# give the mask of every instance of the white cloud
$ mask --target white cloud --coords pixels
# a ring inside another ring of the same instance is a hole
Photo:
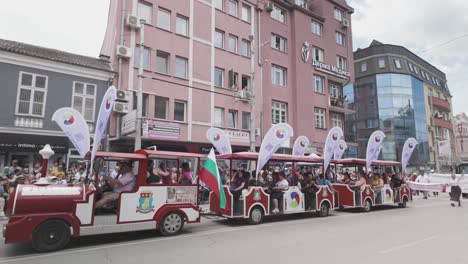
[[[468,112],[468,107],[463,98],[468,98],[468,89],[464,89],[464,84],[468,81],[468,77],[465,72],[468,67],[468,36],[439,47],[436,46],[468,33],[468,17],[464,14],[468,13],[468,0],[448,0],[444,1],[432,0],[348,0],[348,3],[356,9],[353,18],[353,28],[354,48],[366,48],[374,38],[380,42],[404,46],[446,73],[450,91],[453,96],[452,100],[454,113],[462,112]],[[427,52],[419,53],[425,50]]]
[[[109,2],[111,0],[81,0],[77,1],[59,0],[4,0],[1,5],[0,12],[0,38],[12,40],[66,51],[89,56],[98,57],[104,35],[107,21]]]

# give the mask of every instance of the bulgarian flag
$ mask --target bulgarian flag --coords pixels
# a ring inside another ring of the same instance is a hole
[[[213,148],[212,148],[206,160],[205,161],[200,173],[199,178],[201,180],[210,188],[219,199],[220,203],[220,208],[225,210],[226,199],[223,188],[217,165],[216,160],[215,154]]]

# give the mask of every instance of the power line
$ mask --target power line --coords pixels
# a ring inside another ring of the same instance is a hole
[[[145,78],[163,82],[175,85],[187,88],[191,88],[195,90],[202,91],[204,92],[217,94],[225,96],[234,98],[238,98],[238,96],[224,93],[215,91],[213,91],[197,87],[179,83],[162,79],[161,79],[154,77],[142,76]]]
[[[418,54],[424,53],[432,49],[440,47],[451,43],[462,38],[467,37],[468,37],[468,34],[465,34],[460,36],[445,42],[429,48],[416,53],[416,54],[420,55]]]

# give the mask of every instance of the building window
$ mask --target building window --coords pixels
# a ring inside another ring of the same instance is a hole
[[[143,69],[146,70],[150,70],[150,49],[145,47],[144,46],[143,57]],[[135,49],[135,53],[134,51],[135,57],[134,61],[135,63],[135,67],[139,68],[140,66],[140,50],[141,50],[140,46],[136,46]]]
[[[182,35],[187,36],[188,34],[188,18],[178,15],[176,18],[176,33]]]
[[[250,113],[248,112],[242,112],[242,129],[246,130],[250,129]]]
[[[249,90],[250,88],[250,77],[248,76],[242,75],[241,86],[242,84],[242,90]]]
[[[307,0],[295,0],[295,4],[301,7],[301,8],[308,9],[308,4]]]
[[[323,25],[320,23],[316,21],[312,21],[311,24],[312,33],[316,34],[314,35],[322,36],[323,32]]]
[[[237,42],[238,40],[237,36],[231,35],[229,35],[228,40],[228,50],[231,52],[237,53]]]
[[[282,67],[276,65],[272,65],[272,69],[271,67],[272,73],[271,77],[272,79],[272,84],[283,86],[287,85],[286,84],[286,69]]]
[[[416,66],[414,66],[415,74],[418,75],[419,73],[419,68]]]
[[[345,46],[345,35],[339,32],[335,32],[336,45],[337,44],[343,46]]]
[[[138,18],[140,19],[144,19],[145,21],[145,23],[150,24],[152,23],[152,5],[150,5],[140,2],[138,2],[137,13]]]
[[[235,110],[229,110],[228,113],[228,122],[227,127],[230,128],[236,128],[237,126],[237,113],[239,113]]]
[[[228,13],[233,16],[236,16],[237,18],[238,6],[238,2],[235,0],[229,0],[228,5]]]
[[[435,84],[436,84],[436,80],[435,77],[431,76],[432,80],[432,83]]]
[[[241,47],[241,55],[246,57],[250,57],[250,45],[251,45],[250,41],[243,39],[242,38]]]
[[[436,85],[439,87],[441,87],[441,83],[440,83],[439,79],[436,78]]]
[[[336,57],[337,67],[340,69],[347,70],[347,62],[346,58],[339,56]]]
[[[44,116],[44,109],[46,101],[47,83],[47,77],[45,76],[29,73],[20,72],[20,76],[18,94],[16,106],[16,114],[36,116],[40,117]]]
[[[219,30],[216,30],[215,33],[215,44],[214,42],[215,47],[222,48],[224,48],[224,32]]]
[[[332,127],[338,127],[343,128],[343,118],[341,114],[336,113],[332,113],[331,117]]]
[[[215,86],[220,88],[224,87],[224,70],[220,68],[215,68]]]
[[[326,127],[325,116],[326,118],[326,110],[321,108],[316,108],[314,109],[315,121],[315,126],[316,128],[325,129]]]
[[[95,111],[96,86],[97,85],[85,83],[79,82],[73,82],[73,89],[72,108],[80,112],[86,121],[92,122],[94,121]]]
[[[287,42],[286,38],[284,38],[280,36],[273,34],[272,33],[271,40],[271,47],[277,50],[284,52],[286,52]]]
[[[233,71],[234,70],[230,70],[228,73],[228,77],[229,87],[231,89],[237,89],[238,83],[238,73]]]
[[[224,9],[224,0],[216,0],[214,1],[215,5],[215,8],[222,10]]]
[[[401,69],[401,67],[402,69],[401,64],[399,59],[394,59],[395,66],[397,69]]]
[[[166,74],[170,73],[169,72],[169,59],[170,55],[167,53],[161,51],[157,51],[156,66],[156,72]]]
[[[251,7],[247,5],[243,4],[242,6],[241,13],[242,11],[241,16],[241,18],[243,21],[250,22],[251,16]]]
[[[187,69],[188,61],[186,58],[180,57],[176,57],[175,67],[176,66],[175,72],[175,76],[177,77],[186,79],[187,77]]]
[[[367,62],[362,62],[361,65],[361,72],[366,72],[367,70]]]
[[[325,89],[324,86],[325,81],[324,77],[316,75],[314,75],[314,91],[318,93],[324,94],[325,93]]]
[[[215,106],[214,113],[214,126],[221,127],[225,126],[224,125],[224,108],[216,107]]]
[[[413,64],[409,63],[408,64],[409,68],[411,72],[415,73],[415,69]]]
[[[185,112],[186,106],[186,102],[182,101],[176,101],[178,100],[174,101],[174,120],[177,121],[185,122],[186,120],[186,110]]]
[[[168,119],[168,98],[167,98],[156,96],[155,99],[155,110],[154,117],[158,119]]]
[[[287,103],[285,103],[277,101],[273,101],[272,104],[272,124],[283,123],[287,123]]]
[[[313,47],[312,50],[312,55],[313,60],[323,62],[324,60],[324,50],[317,47]]]
[[[385,59],[381,58],[379,58],[378,63],[378,67],[382,69],[383,68],[385,68]]]
[[[149,97],[148,94],[143,94],[142,101],[142,116],[145,117],[147,116],[147,105]],[[133,93],[133,109],[137,110],[137,94],[135,93]]]
[[[339,85],[333,83],[329,83],[330,95],[333,98],[339,98],[341,97],[341,93],[340,90],[341,90]]]
[[[158,9],[157,23],[157,27],[161,28],[162,29],[170,31],[170,15],[171,17],[170,11],[162,9]]]
[[[379,120],[377,119],[368,119],[370,120],[366,120],[366,128],[370,129],[373,128],[378,128],[379,126]]]
[[[343,20],[344,16],[343,10],[342,12],[340,9],[336,8],[334,10],[334,15],[335,19],[341,22]]]
[[[286,11],[280,8],[275,5],[274,4],[272,12],[270,14],[271,18],[272,18],[284,24],[286,23]]]

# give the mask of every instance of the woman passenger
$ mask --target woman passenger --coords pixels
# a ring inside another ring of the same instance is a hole
[[[172,174],[167,168],[165,163],[163,162],[161,162],[158,168],[156,168],[155,174],[161,178],[162,180],[162,184],[166,185],[168,184],[172,184],[174,183],[172,179]]]
[[[183,164],[182,162],[182,172],[181,176],[179,180],[179,184],[192,184],[193,180],[193,178],[190,170],[190,166],[188,162],[184,162]]]

